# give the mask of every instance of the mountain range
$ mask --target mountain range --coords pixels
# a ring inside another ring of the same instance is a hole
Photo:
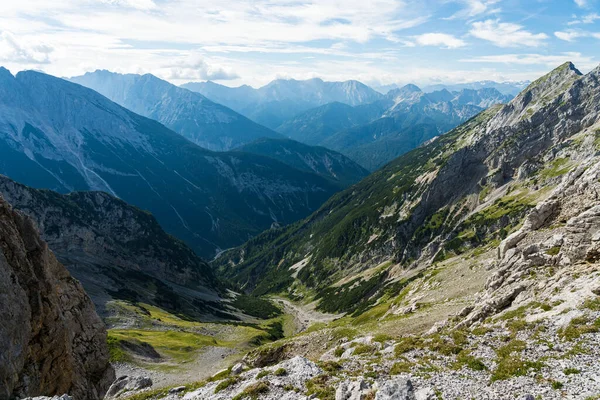
[[[299,170],[313,173],[326,178],[337,184],[342,188],[349,186],[355,183],[369,174],[369,172],[358,164],[347,157],[341,154],[323,147],[317,146],[311,146],[289,139],[276,139],[264,138],[240,147],[236,150],[249,153],[262,155],[276,159]]]
[[[532,82],[528,81],[516,81],[498,82],[490,80],[485,80],[456,84],[457,83],[423,85],[423,91],[427,93],[443,90],[445,89],[452,92],[459,91],[465,89],[480,90],[478,89],[492,88],[497,90],[504,95],[509,95],[513,97],[518,94]],[[374,88],[383,94],[387,93],[391,90],[398,89],[404,85],[392,84],[387,85],[379,86],[374,86]]]
[[[0,324],[0,398],[69,394],[90,399],[110,398],[215,400],[232,399],[366,399],[507,398],[597,398],[600,321],[600,66],[584,75],[570,62],[531,83],[512,100],[493,89],[424,92],[412,84],[392,91],[375,101],[357,106],[331,102],[306,117],[306,139],[375,154],[405,152],[354,184],[366,171],[338,152],[285,138],[257,138],[228,152],[214,152],[200,147],[160,123],[131,112],[88,88],[30,70],[14,75],[0,68],[0,171],[21,182],[57,191],[34,189],[0,175],[0,315],[10,323]],[[216,250],[245,241],[242,245],[220,252],[208,265],[193,252],[211,257]],[[109,324],[108,335],[84,288]],[[166,232],[185,238],[193,249]]]
[[[192,82],[182,85],[182,87],[202,94],[211,100],[229,107],[254,121],[272,129],[276,128],[286,120],[308,109],[334,102],[344,103],[352,106],[371,103],[381,98],[382,95],[369,87],[357,81],[329,82],[316,78],[308,80],[289,80],[279,79],[257,89],[247,86],[232,88],[212,82]]]
[[[99,70],[77,77],[73,77],[68,80],[96,91],[116,103],[140,115],[156,120],[200,146],[213,151],[226,151],[263,137],[277,138],[281,136],[273,131],[248,119],[223,105],[214,103],[202,95],[178,87],[153,75],[119,74],[104,70]]]
[[[509,101],[512,97],[489,88],[476,90],[464,89],[458,92],[443,90],[430,93],[426,93],[414,85],[407,85],[401,88],[392,90],[382,99],[370,104],[352,107],[337,103],[330,104],[309,110],[287,121],[277,128],[278,132],[293,139],[314,145],[319,145],[341,152],[369,170],[374,170],[404,153],[413,149],[428,140],[453,128],[491,105]]]
[[[138,115],[112,102],[98,93],[74,83],[33,71],[25,71],[14,76],[5,69],[0,69],[0,172],[21,183],[37,188],[45,188],[64,193],[76,190],[97,190],[107,192],[143,209],[151,211],[165,230],[183,240],[202,256],[211,257],[216,251],[237,245],[274,224],[288,224],[309,214],[340,188],[328,179],[290,167],[272,158],[248,153],[216,153],[199,147],[157,122]]]
[[[497,244],[519,228],[519,223],[532,208],[546,200],[550,188],[583,159],[594,160],[598,152],[597,137],[600,124],[600,109],[597,101],[600,96],[600,67],[584,76],[568,62],[532,84],[508,104],[494,106],[433,141],[398,158],[351,188],[335,195],[309,218],[275,232],[269,232],[252,239],[242,247],[228,252],[214,262],[223,276],[258,294],[286,291],[295,296],[312,287],[322,310],[341,312],[368,309],[376,300],[394,287],[395,275],[402,273],[394,265],[417,268],[434,264],[481,246]],[[414,93],[416,103],[418,91],[404,90],[403,99]]]

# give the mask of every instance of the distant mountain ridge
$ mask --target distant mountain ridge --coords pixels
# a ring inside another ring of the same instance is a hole
[[[421,86],[424,92],[429,93],[446,89],[447,90],[453,92],[460,91],[464,89],[468,89],[477,90],[489,88],[498,90],[501,94],[515,96],[522,90],[532,82],[528,81],[508,81],[500,82],[489,80],[485,80],[483,81],[478,81],[463,83],[431,84]],[[403,86],[396,84],[387,84],[389,85],[375,86],[373,87],[382,94],[386,94],[391,90],[397,89]]]
[[[217,251],[237,245],[275,224],[288,224],[309,214],[340,188],[325,178],[290,167],[274,159],[250,153],[216,153],[199,147],[157,122],[138,115],[116,104],[94,91],[74,83],[33,71],[20,72],[15,77],[7,70],[0,67],[0,172],[21,183],[37,188],[47,188],[63,193],[94,190],[107,192],[143,209],[151,211],[165,230],[183,240],[199,254],[211,258]]]
[[[213,151],[226,151],[262,137],[281,137],[277,133],[248,119],[223,105],[214,103],[200,94],[173,85],[152,75],[120,74],[104,70],[97,70],[78,77],[73,77],[68,80],[94,90],[120,105],[140,115],[156,120],[200,146]]]
[[[341,154],[323,147],[315,146],[311,146],[289,139],[274,139],[264,138],[243,146],[235,150],[271,157],[300,170],[311,172],[324,177],[339,185],[344,188],[357,182],[368,175],[368,171],[347,157]]]
[[[422,143],[453,128],[491,105],[510,101],[512,96],[503,94],[492,88],[488,88],[476,90],[464,89],[458,92],[451,92],[445,89],[430,93],[424,93],[418,86],[410,84],[398,89],[390,90],[382,99],[370,104],[352,107],[334,103],[309,110],[302,114],[283,123],[277,131],[290,138],[310,144],[323,146],[341,152],[369,170],[374,170],[400,155],[418,146]]]
[[[213,101],[227,106],[246,116],[252,120],[273,129],[277,127],[285,120],[311,108],[334,102],[347,104],[352,106],[371,103],[383,97],[379,92],[357,81],[329,82],[316,78],[308,80],[277,80],[257,89],[247,86],[232,88],[217,84],[213,82],[192,82],[182,85],[182,87],[202,94]]]

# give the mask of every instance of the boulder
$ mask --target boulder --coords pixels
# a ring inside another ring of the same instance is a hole
[[[339,384],[335,396],[335,400],[362,400],[366,392],[369,388],[368,382],[361,378],[355,381],[346,381]]]
[[[415,396],[416,400],[436,400],[437,396],[435,392],[432,388],[427,387],[418,390],[415,392]]]
[[[238,375],[243,372],[244,368],[245,367],[243,363],[238,363],[234,365],[231,370],[231,373],[235,375]]]
[[[134,391],[138,391],[152,386],[153,382],[149,377],[145,377],[137,376],[138,377],[121,376],[111,385],[106,395],[106,399],[114,399],[126,393],[129,394]]]
[[[416,400],[415,394],[413,388],[412,382],[408,379],[401,378],[383,382],[380,387],[375,396],[375,400]]]

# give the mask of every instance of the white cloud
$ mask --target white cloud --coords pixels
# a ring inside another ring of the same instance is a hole
[[[582,8],[587,7],[587,0],[574,0],[574,1],[577,6]]]
[[[555,32],[555,36],[560,39],[566,41],[570,42],[574,42],[576,38],[587,37],[600,38],[600,33],[584,31],[580,30],[570,30],[566,31],[561,31]]]
[[[131,8],[143,10],[149,10],[156,9],[157,7],[153,0],[99,0],[100,2],[111,5],[116,6]]]
[[[582,18],[582,22],[585,24],[591,24],[595,22],[596,20],[600,20],[600,15],[596,13],[593,13],[591,14],[586,15]]]
[[[577,31],[570,30],[568,31],[558,31],[554,33],[556,37],[562,40],[570,42],[574,41],[577,38],[582,36],[583,35],[581,32]]]
[[[12,33],[5,31],[0,33],[0,61],[8,61],[21,63],[29,65],[46,64],[50,62],[50,55],[53,51],[53,48],[42,43],[32,44],[34,43],[20,43]]]
[[[536,47],[542,45],[548,37],[545,33],[533,33],[523,29],[523,26],[513,23],[501,22],[498,20],[485,20],[487,21],[473,23],[470,32],[472,36],[494,43],[497,47],[519,47],[523,46],[530,47]]]
[[[464,4],[464,8],[456,13],[447,19],[466,18],[471,18],[482,15],[497,12],[500,10],[496,8],[492,8],[490,7],[500,2],[500,0],[457,0],[455,1]]]
[[[453,49],[466,46],[466,44],[464,41],[451,35],[442,33],[427,33],[417,36],[414,38],[417,44],[424,46],[435,46],[444,47],[449,49]]]
[[[168,80],[185,81],[212,80],[216,81],[233,80],[239,78],[239,75],[230,69],[221,67],[206,61],[201,55],[193,55],[186,59],[179,61],[173,65],[169,64],[164,66],[166,70],[164,74]]]
[[[507,54],[476,57],[460,60],[464,62],[475,63],[491,63],[515,65],[541,65],[552,68],[562,64],[568,61],[572,62],[583,70],[588,70],[593,68],[598,63],[592,57],[584,55],[578,52],[568,52],[556,55],[528,54]]]
[[[596,13],[593,13],[582,16],[580,19],[576,15],[572,21],[568,22],[568,25],[587,24],[592,24],[596,22],[594,21],[600,20],[600,15]]]

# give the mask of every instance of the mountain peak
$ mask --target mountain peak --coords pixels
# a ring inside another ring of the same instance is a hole
[[[421,89],[417,86],[413,84],[408,84],[404,86],[400,89],[400,90],[407,93],[410,92],[421,92]]]
[[[506,126],[515,124],[525,118],[530,118],[540,110],[552,103],[558,98],[570,90],[574,82],[580,79],[584,75],[570,62],[566,62],[561,65],[532,83],[509,103],[508,107],[504,108],[491,122],[492,126],[497,126],[501,125]]]
[[[4,67],[0,66],[0,79],[13,79],[14,77],[10,71]]]

